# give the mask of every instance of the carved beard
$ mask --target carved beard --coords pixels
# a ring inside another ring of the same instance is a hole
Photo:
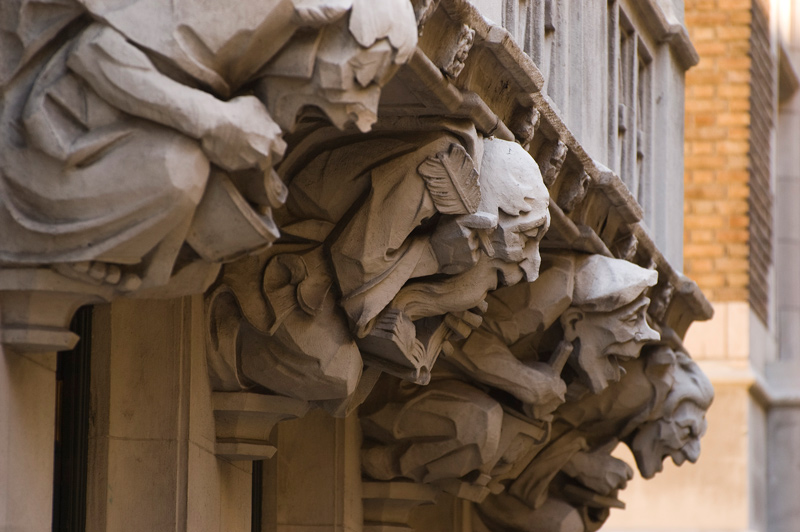
[[[649,422],[642,426],[636,434],[630,446],[635,458],[637,466],[643,478],[650,479],[663,470],[663,460],[671,454],[669,449],[664,445],[660,421]]]
[[[519,233],[505,233],[503,240],[496,235],[493,243],[497,251],[497,257],[505,263],[499,270],[502,277],[502,284],[509,286],[522,281],[532,282],[538,279],[541,263],[541,256],[539,250],[539,239],[528,238],[523,244],[523,238]]]
[[[519,264],[520,269],[523,271],[526,282],[533,282],[538,278],[541,264],[541,256],[539,252],[539,240],[530,240],[526,243],[524,252],[525,257]]]

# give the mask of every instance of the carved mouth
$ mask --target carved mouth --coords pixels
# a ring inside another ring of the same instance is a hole
[[[604,352],[604,356],[606,356],[610,359],[613,357],[616,362],[633,360],[638,358],[643,344],[642,342],[631,341],[629,342],[611,344]]]

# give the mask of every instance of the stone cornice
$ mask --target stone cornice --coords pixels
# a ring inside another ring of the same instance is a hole
[[[632,3],[640,12],[655,40],[660,43],[668,43],[674,54],[679,65],[686,70],[698,64],[700,58],[690,38],[685,25],[664,10],[659,0],[638,0]]]

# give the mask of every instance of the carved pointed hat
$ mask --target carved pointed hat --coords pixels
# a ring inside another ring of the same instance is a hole
[[[643,268],[625,260],[612,258],[600,255],[583,255],[576,258],[575,269],[575,285],[573,295],[572,305],[589,312],[609,312],[635,301],[646,289],[655,285],[658,279],[658,275],[656,271]]]

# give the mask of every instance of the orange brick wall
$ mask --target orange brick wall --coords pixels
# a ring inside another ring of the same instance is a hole
[[[752,0],[685,0],[686,24],[693,42],[701,58],[700,63],[686,74],[685,149],[685,218],[684,239],[685,273],[695,280],[711,301],[747,301],[749,274],[749,173],[751,69],[750,50]]]

